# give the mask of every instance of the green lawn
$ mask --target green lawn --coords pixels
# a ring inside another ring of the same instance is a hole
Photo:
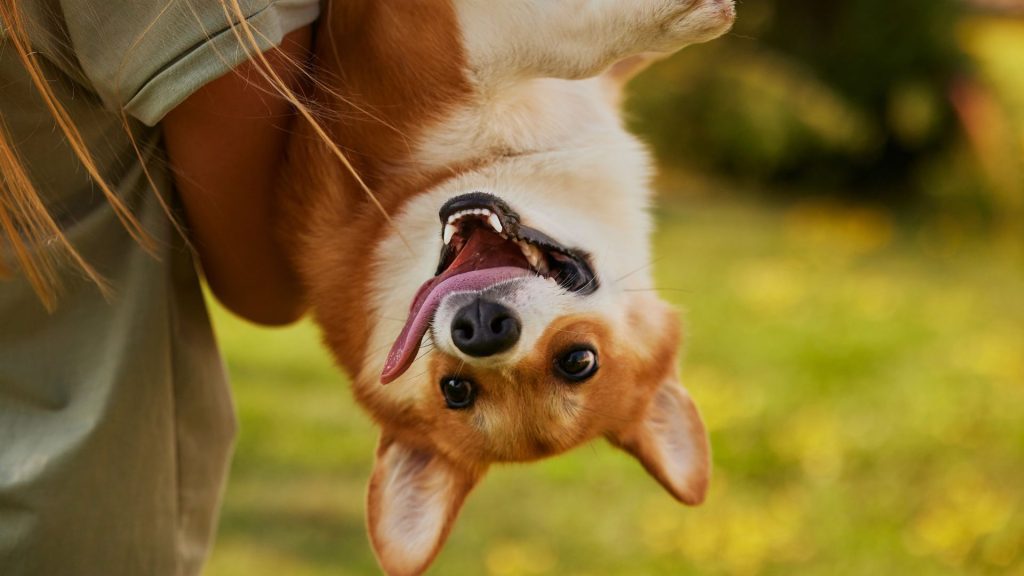
[[[898,222],[884,212],[810,203],[784,208],[678,199],[662,204],[655,269],[664,295],[685,311],[688,334],[683,374],[709,425],[716,469],[708,502],[696,510],[679,506],[630,459],[599,442],[542,464],[496,469],[471,498],[431,574],[677,575],[682,574],[875,575],[1024,574],[1024,252],[1017,243],[975,239],[955,221]],[[282,332],[252,328],[217,310],[215,322],[231,372],[240,421],[240,435],[217,541],[207,572],[211,576],[374,574],[376,567],[363,527],[363,495],[376,433],[355,404],[308,323]]]

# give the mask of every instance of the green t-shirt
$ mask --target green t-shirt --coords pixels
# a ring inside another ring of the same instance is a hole
[[[103,174],[157,242],[156,255],[145,252],[128,236],[55,127],[0,26],[0,113],[13,143],[64,232],[115,289],[109,301],[71,269],[57,312],[48,315],[24,279],[0,280],[0,575],[166,575],[199,574],[212,537],[235,427],[224,370],[213,339],[191,254],[166,217],[124,130],[120,109],[124,109],[157,188],[174,202],[158,121],[199,87],[223,74],[246,59],[217,0],[22,0],[30,37],[54,89],[75,121]],[[316,19],[318,0],[239,0],[266,49],[287,33]]]

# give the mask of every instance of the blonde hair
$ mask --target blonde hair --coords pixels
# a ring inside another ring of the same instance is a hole
[[[78,269],[109,298],[110,286],[68,240],[49,212],[10,139],[5,122],[0,113],[0,276],[10,276],[19,269],[49,312],[56,310],[61,290],[61,269],[69,265]],[[19,6],[19,0],[0,0],[0,19],[7,27],[8,39],[61,132],[93,182],[100,189],[121,223],[135,241],[152,252],[153,240],[101,174],[79,131],[65,108],[55,95],[31,46]],[[311,110],[277,73],[260,47],[260,40],[269,40],[247,22],[239,0],[219,0],[226,20],[239,43],[258,72],[279,95],[289,102],[348,171],[389,223],[390,219],[382,206]],[[178,225],[147,172],[147,179],[174,225]],[[127,115],[122,110],[122,121],[137,154],[141,155],[130,129]],[[4,253],[13,254],[13,262],[4,261]]]
[[[9,138],[6,124],[0,115],[0,248],[8,248],[14,255],[17,264],[46,308],[51,311],[55,309],[60,285],[59,266],[68,260],[80,270],[105,293],[109,290],[106,282],[82,257],[65,236],[46,208]],[[72,149],[92,179],[100,189],[129,233],[139,242],[148,245],[150,241],[137,220],[116,195],[100,173],[77,128],[47,82],[36,56],[29,46],[25,26],[17,5],[19,0],[0,0],[0,20],[6,23],[8,37],[34,85]],[[0,274],[12,274],[10,263],[0,260]]]

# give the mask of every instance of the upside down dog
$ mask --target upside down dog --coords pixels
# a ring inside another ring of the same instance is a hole
[[[700,416],[677,376],[678,321],[671,308],[652,295],[649,243],[650,160],[643,146],[623,128],[617,110],[619,88],[647,57],[718,37],[730,28],[735,15],[732,0],[515,0],[349,0],[330,5],[319,27],[316,64],[319,86],[312,98],[325,113],[331,138],[343,148],[362,183],[308,127],[298,129],[290,146],[290,177],[280,232],[302,276],[327,346],[352,380],[355,397],[383,430],[368,492],[368,527],[380,564],[389,574],[419,574],[439,551],[464,500],[492,463],[542,459],[602,436],[632,455],[677,499],[692,506],[703,501],[709,477],[709,448]]]

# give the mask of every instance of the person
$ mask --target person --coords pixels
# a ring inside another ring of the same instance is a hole
[[[210,546],[236,428],[231,400],[201,292],[194,252],[212,292],[227,308],[254,322],[271,325],[291,323],[305,312],[301,289],[270,231],[275,216],[275,181],[284,161],[294,93],[302,90],[319,0],[0,0],[0,169],[0,269],[8,273],[0,282],[0,575],[77,574],[128,575],[199,574]]]

